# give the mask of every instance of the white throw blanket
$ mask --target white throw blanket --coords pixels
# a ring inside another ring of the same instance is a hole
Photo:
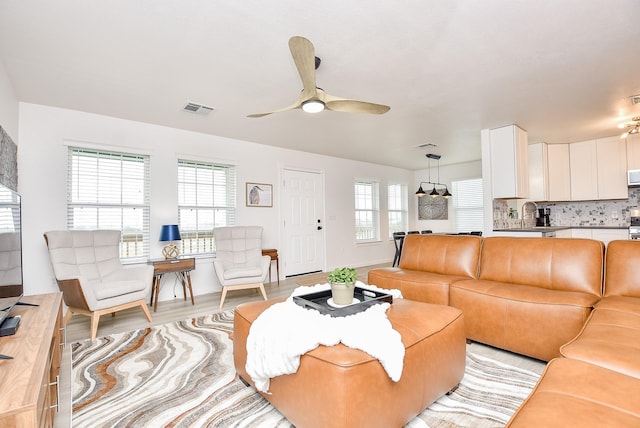
[[[344,317],[334,317],[324,315],[313,309],[304,308],[293,302],[292,296],[312,293],[330,288],[330,284],[320,284],[310,287],[304,286],[296,288],[287,301],[275,304],[265,310],[251,325],[247,340],[247,357],[246,370],[259,391],[268,392],[271,377],[295,373],[298,369],[301,356],[320,345],[331,346],[341,342],[346,346],[364,351],[378,359],[391,379],[396,382],[401,378],[405,349],[400,335],[392,326],[386,315],[390,303],[375,304],[363,312]],[[402,298],[400,290],[386,290],[357,281],[356,286],[363,288],[392,294],[395,299]]]

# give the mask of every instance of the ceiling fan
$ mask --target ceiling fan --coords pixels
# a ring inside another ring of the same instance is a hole
[[[289,47],[303,84],[303,89],[300,96],[296,102],[286,107],[273,111],[247,115],[254,118],[262,117],[273,113],[302,108],[305,112],[314,113],[320,112],[326,109],[336,111],[353,113],[382,114],[387,112],[391,107],[388,106],[338,97],[328,94],[323,89],[316,87],[316,80],[315,71],[320,62],[319,58],[315,57],[314,45],[306,38],[299,36],[294,36],[289,41]]]

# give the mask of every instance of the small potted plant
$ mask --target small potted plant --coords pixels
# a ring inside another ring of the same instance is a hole
[[[357,278],[357,271],[353,268],[344,267],[342,268],[336,268],[328,274],[328,280],[331,285],[333,303],[337,305],[347,305],[352,304],[355,286],[354,285]]]

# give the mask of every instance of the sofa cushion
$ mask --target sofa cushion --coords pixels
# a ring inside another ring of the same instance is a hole
[[[553,290],[525,285],[482,280],[463,280],[452,283],[450,287],[450,305],[462,310],[465,315],[465,328],[469,339],[488,344],[543,360],[549,360],[558,356],[560,347],[579,333],[599,297],[592,294]]]
[[[577,360],[558,358],[550,362],[547,366],[534,390],[517,411],[506,426],[511,428],[568,427],[623,427],[640,426],[640,413],[637,398],[640,394],[640,382],[636,379],[610,370]]]
[[[428,234],[424,235],[412,234],[405,237],[399,266],[401,269],[436,273],[438,274],[460,276],[471,278],[477,278],[478,263],[482,238],[477,236],[463,235],[438,235]]]
[[[605,309],[616,310],[624,312],[634,313],[640,315],[640,297],[613,296],[609,296],[603,298],[597,303],[595,307]]]
[[[573,291],[591,294],[598,297],[602,296],[603,263],[604,257],[604,244],[599,241],[587,239],[563,238],[546,239],[535,238],[489,237],[484,239],[480,257],[480,269],[479,278],[484,280],[533,286],[550,290]]]
[[[404,297],[413,300],[429,303],[449,305],[449,285],[457,280],[477,278],[478,263],[482,238],[477,236],[461,235],[428,235],[409,234],[404,240],[399,268],[383,268],[370,270],[368,276],[368,282],[383,288],[398,289],[402,291]]]
[[[566,357],[581,360],[635,377],[640,379],[640,314],[628,313],[617,310],[599,309],[593,311],[579,335],[570,342],[561,347],[561,354]]]
[[[604,282],[604,296],[627,296],[640,298],[640,241],[634,240],[618,240],[609,242],[606,252],[606,266]]]
[[[391,289],[397,289],[401,290],[403,297],[411,300],[429,303],[447,305],[449,304],[449,288],[451,283],[469,278],[465,276],[449,275],[389,267],[391,268],[381,268],[370,270],[368,274],[368,283],[376,285],[382,288]]]

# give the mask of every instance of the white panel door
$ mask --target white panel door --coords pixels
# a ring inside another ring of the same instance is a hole
[[[284,266],[285,276],[292,276],[306,273],[323,271],[324,265],[324,190],[322,174],[318,173],[285,169],[283,173],[283,195],[284,213],[283,224],[285,248],[284,255]]]

